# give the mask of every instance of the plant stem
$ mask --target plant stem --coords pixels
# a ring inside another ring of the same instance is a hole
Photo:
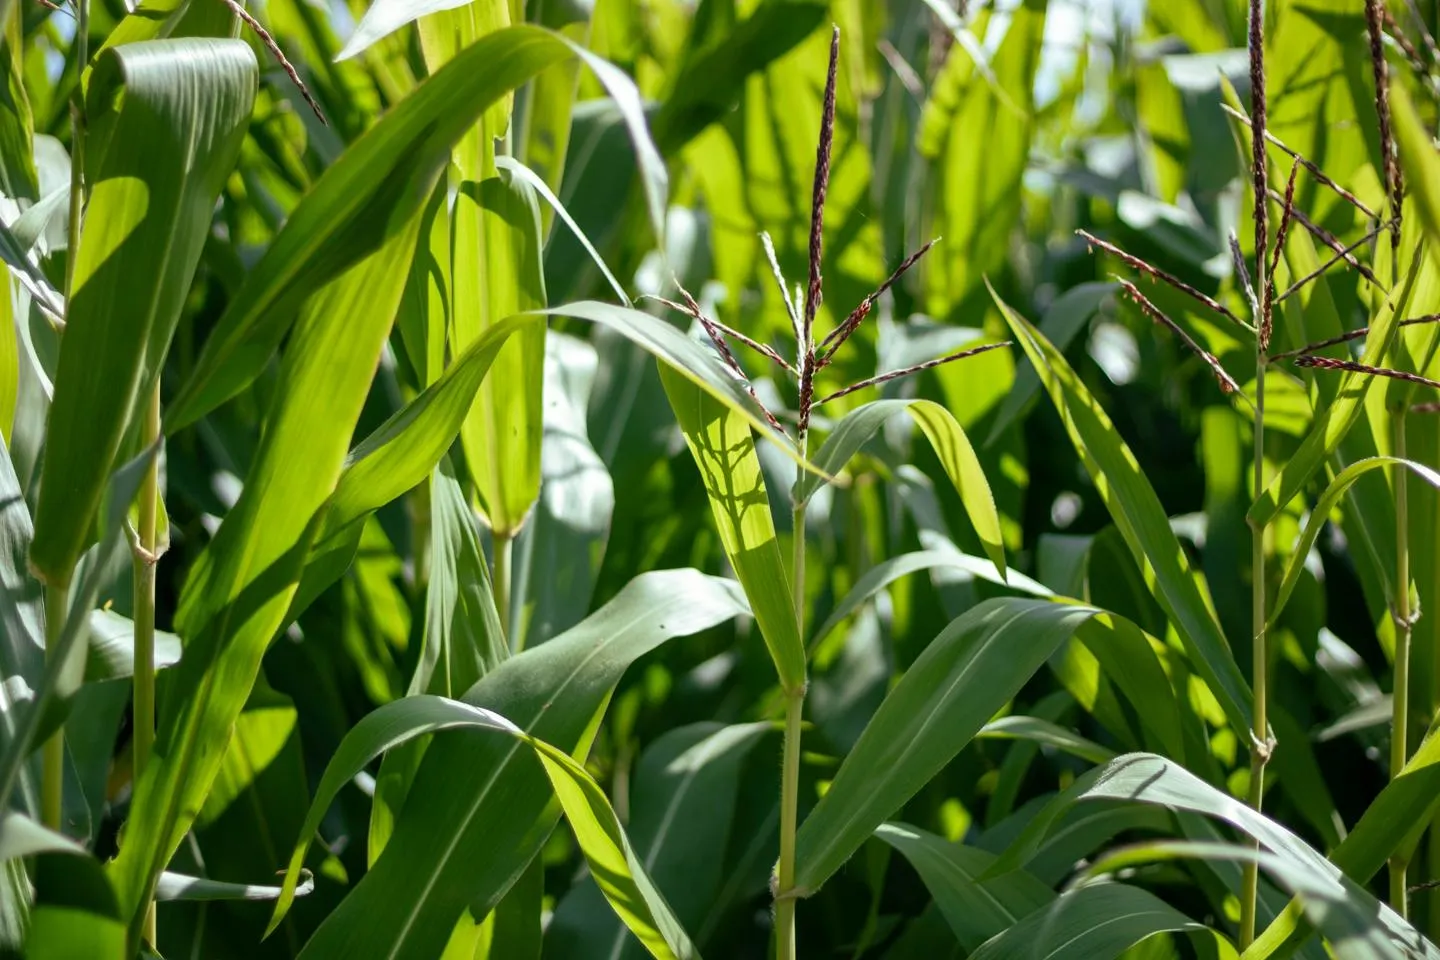
[[[777,872],[775,918],[777,960],[793,960],[796,956],[794,879],[798,805],[801,723],[805,693],[803,689],[787,693],[782,774],[780,833],[780,856]]]
[[[1265,564],[1265,539],[1267,524],[1252,524],[1252,674],[1253,696],[1251,761],[1248,803],[1258,813],[1263,806],[1264,770],[1269,758],[1268,727],[1268,673],[1267,610]],[[1255,495],[1259,496],[1264,491],[1264,421],[1266,360],[1257,338],[1257,370],[1253,460]],[[1258,864],[1251,860],[1244,865],[1241,898],[1241,920],[1239,946],[1242,951],[1253,942],[1255,935],[1258,888]],[[1265,286],[1262,266],[1261,290]],[[1258,850],[1258,840],[1251,845]]]
[[[42,755],[41,805],[42,824],[53,830],[60,830],[62,820],[64,741],[63,726],[44,743]],[[51,657],[58,648],[67,612],[68,584],[47,584],[45,588],[46,636],[46,657]]]
[[[152,458],[141,484],[138,503],[137,543],[132,552],[134,641],[132,782],[137,784],[151,754],[155,736],[155,661],[154,656],[157,529],[159,488],[158,475],[158,459]],[[160,436],[160,387],[158,378],[149,400],[141,435],[142,446],[148,448]],[[153,902],[148,906],[143,937],[153,946],[156,942],[156,910]]]
[[[497,611],[502,629],[508,639],[511,633],[510,615],[511,599],[511,569],[513,537],[496,533],[493,537],[493,588]]]
[[[800,754],[805,687],[786,691],[785,725],[783,746],[780,818],[780,847],[775,890],[776,960],[794,960],[796,955],[794,877],[798,806]],[[798,634],[803,639],[804,633],[806,537],[805,526],[807,503],[802,501],[794,504],[792,529],[793,549],[792,596]],[[807,453],[807,433],[803,428],[798,432],[797,447],[802,460]]]
[[[1398,777],[1408,758],[1408,723],[1411,628],[1411,615],[1409,598],[1408,511],[1408,478],[1406,468],[1396,465],[1395,472],[1396,535],[1397,548],[1394,617],[1396,630],[1390,766],[1390,778]],[[1408,917],[1408,857],[1397,852],[1388,862],[1391,907],[1403,918]],[[1393,412],[1393,456],[1406,459],[1406,409],[1403,404]]]

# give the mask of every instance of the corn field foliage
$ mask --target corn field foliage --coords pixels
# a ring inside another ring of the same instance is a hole
[[[1440,14],[1433,0],[268,0],[0,0],[0,955],[51,960],[740,958],[1194,960],[1440,958]]]

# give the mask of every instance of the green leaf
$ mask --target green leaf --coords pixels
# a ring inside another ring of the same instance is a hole
[[[297,309],[311,292],[386,245],[397,232],[404,231],[425,205],[448,160],[451,149],[487,107],[570,51],[561,39],[537,27],[517,26],[489,34],[454,58],[387,113],[332,164],[298,204],[226,308],[187,381],[166,412],[166,432],[173,433],[221,404],[256,377],[289,330]]]
[[[579,622],[588,613],[609,538],[616,497],[611,475],[588,439],[587,406],[598,367],[598,354],[588,342],[553,332],[548,336],[545,378],[545,432],[542,449],[542,486],[535,513],[516,546],[512,563],[512,623],[507,633],[516,649],[543,642]]]
[[[974,960],[990,960],[1018,956],[1112,960],[1151,937],[1167,933],[1186,933],[1221,943],[1227,956],[1236,957],[1235,950],[1203,924],[1193,921],[1158,897],[1141,888],[1118,883],[1098,883],[1071,890],[1004,931],[971,955]]]
[[[1366,884],[1395,853],[1410,854],[1440,805],[1440,736],[1432,730],[1398,775],[1390,781],[1365,811],[1360,820],[1330,856],[1330,861],[1343,873],[1348,883]],[[1301,907],[1306,906],[1302,893],[1302,904],[1292,904],[1257,938],[1257,956],[1267,956],[1288,941],[1296,941],[1308,930],[1301,921]]]
[[[991,491],[978,458],[962,427],[945,408],[931,401],[920,399],[875,400],[847,413],[831,432],[812,460],[825,473],[838,474],[866,442],[893,416],[903,411],[909,414],[930,442],[945,471],[960,496],[977,534],[1003,582],[1007,572],[999,518]],[[820,478],[808,471],[797,478],[792,495],[798,503],[806,503],[820,486]]]
[[[32,535],[31,518],[5,444],[0,440],[0,743],[15,744],[19,742],[22,713],[26,710],[23,691],[34,687],[44,671],[44,611],[41,586],[28,574],[26,559]],[[10,790],[17,785],[21,791],[19,807],[35,816],[39,815],[37,784],[21,758],[6,758],[18,762],[11,775],[19,780],[4,780],[4,792],[0,796],[8,800]]]
[[[273,931],[288,909],[310,839],[338,789],[349,781],[374,757],[419,736],[447,730],[469,730],[502,733],[532,748],[546,773],[592,870],[616,913],[657,958],[676,958],[697,956],[685,933],[646,875],[604,793],[586,771],[565,752],[528,735],[498,713],[457,701],[428,695],[415,695],[387,704],[368,715],[348,733],[326,771],[295,850],[268,931]]]
[[[681,960],[700,957],[685,931],[647,875],[602,789],[574,759],[551,745],[532,738],[527,741],[535,748],[586,858],[592,875],[617,914],[653,956],[665,960]]]
[[[155,900],[160,901],[272,901],[278,899],[284,891],[282,887],[224,882],[187,876],[167,871],[161,875],[155,891]],[[291,895],[296,897],[305,896],[313,892],[314,880],[309,871],[302,870],[296,887]]]
[[[1267,628],[1275,626],[1305,568],[1305,562],[1321,530],[1350,488],[1367,472],[1388,466],[1407,469],[1433,487],[1440,489],[1440,473],[1416,462],[1386,456],[1368,458],[1349,465],[1332,479],[1310,512],[1303,531],[1286,561],[1283,578],[1275,599]],[[1387,595],[1391,594],[1394,585],[1386,583]]]
[[[1046,0],[1027,0],[1014,10],[1004,37],[991,62],[997,84],[972,82],[973,66],[969,57],[950,57],[922,116],[917,147],[935,164],[934,230],[945,238],[935,252],[942,265],[927,273],[930,314],[947,317],[969,298],[980,294],[982,278],[1005,266],[1010,235],[1019,222],[1022,179],[1034,134],[1033,93],[1046,17]]]
[[[672,155],[707,127],[722,118],[741,98],[748,79],[788,53],[820,26],[828,11],[824,3],[769,0],[756,6],[748,17],[715,39],[690,53],[679,69],[672,89],[654,119],[655,140],[663,154]]]
[[[842,622],[881,591],[899,579],[922,570],[953,568],[1000,585],[1038,597],[1054,596],[1049,588],[1017,571],[1007,571],[1003,580],[999,577],[993,564],[951,549],[935,549],[902,554],[877,563],[855,582],[849,593],[839,602],[824,623],[814,632],[811,642],[812,648],[840,626]]]
[[[89,539],[107,480],[135,415],[156,384],[210,227],[214,204],[235,163],[250,114],[257,77],[255,56],[244,42],[195,39],[134,44],[108,51],[97,62],[87,102],[93,162],[85,228],[79,246],[50,415],[30,563],[49,582],[66,585]]]
[[[1095,764],[1103,764],[1114,758],[1115,752],[1057,724],[1034,717],[1019,715],[1009,715],[989,722],[978,731],[977,738],[1026,740],[1058,749]]]
[[[456,698],[509,657],[510,651],[495,602],[487,561],[480,543],[476,516],[447,459],[432,474],[429,489],[430,521],[430,573],[425,600],[425,622],[420,655],[406,693],[427,693]],[[389,840],[397,814],[407,796],[423,752],[424,742],[412,742],[387,752],[377,776],[368,832],[368,862],[373,864]]]
[[[1408,188],[1408,194],[1432,244],[1440,243],[1440,158],[1433,140],[1421,120],[1408,91],[1401,89],[1390,98],[1396,145]]]
[[[1080,284],[1065,291],[1046,310],[1038,329],[1059,352],[1063,353],[1084,329],[1104,301],[1118,288],[1113,282],[1091,282]],[[1000,437],[1014,425],[1041,386],[1040,379],[1032,367],[1023,367],[1017,371],[1015,381],[996,416],[985,444],[988,448],[997,443]]]
[[[62,725],[70,700],[83,682],[90,617],[116,552],[125,548],[122,525],[129,505],[140,488],[142,478],[158,451],[158,444],[121,468],[110,479],[102,504],[104,541],[91,553],[69,597],[70,601],[57,644],[45,651],[43,667],[36,678],[26,680],[33,693],[28,701],[12,702],[5,716],[13,719],[12,735],[0,743],[0,809],[8,809],[14,788],[26,782],[26,764],[33,746],[43,742]],[[13,617],[17,623],[39,612],[37,605]],[[8,532],[13,536],[17,528],[11,526]]]
[[[981,879],[996,859],[996,854],[949,841],[904,823],[884,823],[874,831],[877,837],[905,856],[918,873],[962,947],[970,954],[991,938],[1014,926],[1025,917],[1054,900],[1055,895],[1046,884],[1023,870],[1016,870],[994,878]]]
[[[47,853],[37,857],[35,873],[35,899],[24,954],[29,960],[121,960],[126,956],[125,927],[118,909],[116,896],[100,863],[88,854]]]
[[[742,417],[669,367],[661,367],[661,380],[705,486],[722,546],[748,598],[784,690],[803,689],[806,672],[806,656],[795,615],[789,579],[774,527],[769,498],[749,426]]]
[[[92,611],[89,621],[89,639],[85,677],[86,683],[134,676],[134,622],[108,609]],[[176,634],[156,630],[154,636],[154,668],[159,669],[169,667],[179,661],[181,653],[181,640]]]
[[[282,622],[300,580],[307,553],[324,516],[322,508],[340,478],[349,440],[360,414],[401,297],[418,227],[417,218],[383,248],[322,288],[308,301],[281,364],[277,391],[241,494],[187,580],[176,622],[188,645],[179,666],[168,674],[169,696],[176,709],[163,713],[152,757],[137,784],[125,843],[110,869],[136,941],[153,884],[180,844],[218,770],[230,732],[254,684],[265,651]]]
[[[511,317],[490,327],[454,358],[441,377],[404,406],[348,453],[325,520],[326,535],[332,535],[421,484],[455,440],[494,361],[512,335],[545,326],[543,315],[530,314]]]
[[[772,726],[766,722],[725,726],[707,721],[670,730],[645,749],[632,780],[631,813],[625,829],[648,876],[665,893],[677,919],[688,929],[700,928],[724,879],[724,855],[731,833],[742,766],[753,747]],[[584,958],[599,954],[619,958],[639,953],[606,905],[592,877],[571,888],[558,905],[546,929],[545,954],[557,958]]]
[[[509,316],[547,305],[541,257],[540,217],[537,196],[523,180],[503,174],[460,183],[452,212],[452,241],[450,339],[453,349],[462,349]],[[461,439],[471,478],[496,539],[514,539],[529,512],[539,491],[545,325],[529,325],[502,346],[461,429]],[[462,175],[478,176],[462,168]]]
[[[0,816],[0,860],[30,857],[42,853],[84,853],[84,848],[75,841],[44,826],[25,814],[11,811]]]
[[[796,842],[796,886],[807,894],[813,893],[843,865],[873,831],[939,772],[1082,624],[1101,612],[1097,608],[1018,598],[986,600],[958,618],[928,644],[881,705],[823,797],[801,825]]]
[[[1342,960],[1367,960],[1440,957],[1440,950],[1391,910],[1371,896],[1364,888],[1346,878],[1311,872],[1288,858],[1269,851],[1231,844],[1208,842],[1158,841],[1127,847],[1099,859],[1087,869],[1088,876],[1155,862],[1180,859],[1226,860],[1255,863],[1290,894],[1296,895],[1327,938],[1336,956]],[[1244,954],[1255,957],[1267,956],[1259,939]]]
[[[430,490],[431,520],[431,573],[426,599],[426,624],[422,654],[408,692],[440,693],[455,699],[510,656],[504,629],[500,621],[487,566],[476,529],[474,512],[446,461],[432,475]]]
[[[1246,515],[1250,523],[1263,526],[1275,518],[1300,491],[1318,469],[1329,460],[1363,411],[1365,396],[1376,378],[1369,374],[1345,371],[1340,377],[1335,399],[1316,414],[1311,427],[1298,449],[1263,493],[1259,494]],[[1399,320],[1405,316],[1421,265],[1429,258],[1414,257],[1400,291],[1392,291],[1370,322],[1360,363],[1370,366],[1381,366],[1395,336]]]
[[[1248,730],[1251,698],[1248,685],[1233,657],[1227,641],[1173,531],[1156,494],[1110,420],[1062,356],[1035,328],[996,297],[995,301],[1044,384],[1078,453],[1155,597],[1178,632],[1190,658],[1218,700],[1234,730]]]
[[[633,83],[621,71],[556,33],[522,24],[491,32],[457,53],[360,137],[325,173],[298,204],[228,306],[188,379],[166,413],[166,432],[173,433],[218,406],[252,381],[284,338],[295,311],[308,292],[377,249],[427,204],[455,146],[489,107],[551,65],[573,54],[586,63],[612,94],[637,152],[648,206],[657,232],[662,228],[668,183],[665,166],[647,132],[642,104]],[[464,270],[477,271],[477,263],[465,263]]]
[[[317,930],[301,956],[324,957],[355,949],[370,955],[438,956],[457,920],[467,908],[473,917],[487,915],[536,854],[554,825],[558,810],[545,804],[552,789],[528,750],[510,737],[440,737],[429,745],[395,825],[394,835],[370,870]],[[511,719],[529,736],[581,757],[588,751],[600,716],[620,676],[633,661],[671,637],[689,635],[749,611],[735,583],[689,570],[643,573],[600,610],[563,635],[514,656],[479,681],[462,699]]]
[[[621,284],[611,271],[599,252],[550,187],[532,170],[514,158],[502,155],[496,157],[496,166],[527,185],[537,193],[562,220],[592,260],[618,298],[624,306],[631,307],[632,303]]]

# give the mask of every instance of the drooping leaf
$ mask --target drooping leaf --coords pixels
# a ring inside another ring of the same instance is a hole
[[[134,621],[106,609],[91,612],[89,626],[89,642],[85,677],[86,683],[134,676]],[[157,630],[154,634],[154,666],[157,670],[172,666],[181,658],[181,640],[175,634]]]
[[[931,401],[894,399],[874,401],[847,413],[832,431],[813,458],[814,464],[827,473],[838,474],[855,454],[889,419],[902,411],[909,414],[930,443],[961,499],[977,535],[1003,581],[1006,568],[999,516],[983,469],[965,432],[945,408]],[[797,502],[807,502],[819,487],[820,478],[808,471],[797,478],[793,494]]]
[[[352,949],[380,955],[437,956],[463,910],[484,917],[536,855],[559,813],[545,802],[552,789],[528,750],[511,737],[441,737],[428,747],[384,853],[307,944],[302,956],[321,957]],[[637,658],[671,637],[689,635],[749,611],[735,583],[684,570],[642,574],[592,616],[562,635],[507,660],[464,695],[463,702],[508,717],[529,736],[582,757],[589,748],[598,717],[624,670]]]
[[[496,158],[496,166],[531,187],[561,219],[591,258],[621,303],[628,308],[633,305],[620,282],[615,277],[599,252],[550,187],[532,170],[512,157],[500,156]]]
[[[1151,862],[1180,859],[1229,860],[1254,863],[1288,892],[1297,896],[1311,919],[1319,925],[1337,957],[1343,960],[1367,960],[1440,957],[1440,952],[1426,938],[1370,895],[1364,888],[1346,879],[1309,871],[1284,856],[1246,846],[1212,842],[1156,841],[1121,849],[1100,859],[1089,868],[1089,873],[1102,873]],[[1257,939],[1246,952],[1246,956],[1269,956],[1263,939]]]
[[[1065,360],[1036,329],[997,298],[996,302],[1048,391],[1074,445],[1151,590],[1180,635],[1190,658],[1220,703],[1230,724],[1237,730],[1249,729],[1251,694],[1212,609],[1202,592],[1154,490],[1111,422]]]
[[[136,940],[151,889],[183,838],[218,770],[231,729],[252,689],[266,648],[282,623],[301,576],[307,552],[323,520],[322,507],[339,480],[347,448],[403,291],[406,261],[413,251],[418,221],[414,220],[382,249],[317,291],[307,304],[283,359],[277,393],[242,493],[188,579],[176,623],[188,644],[179,666],[166,675],[175,709],[163,712],[152,756],[139,780],[123,847],[109,867]]]
[[[805,681],[806,657],[794,610],[790,584],[774,525],[767,491],[749,426],[742,417],[668,367],[661,367],[661,377],[670,403],[705,485],[719,538],[751,605],[784,689],[801,689]]]
[[[500,714],[459,701],[427,695],[415,695],[387,704],[367,716],[348,733],[325,774],[295,850],[269,927],[272,931],[289,908],[309,842],[335,793],[376,756],[419,736],[450,730],[486,731],[511,737],[516,744],[530,747],[543,767],[596,877],[616,913],[657,958],[668,960],[698,956],[684,931],[650,881],[603,792],[586,771],[565,752],[528,735]]]
[[[1360,820],[1330,856],[1330,860],[1344,875],[1347,883],[1364,884],[1383,868],[1390,857],[1396,854],[1409,855],[1440,804],[1440,737],[1432,731],[1394,779],[1385,787],[1365,811]],[[1303,903],[1288,906],[1255,942],[1265,956],[1287,943],[1295,944],[1309,930],[1302,918]],[[1383,721],[1389,721],[1388,711]]]
[[[1019,715],[1011,715],[998,718],[986,724],[976,735],[980,738],[1025,740],[1052,747],[1097,764],[1106,763],[1117,755],[1107,748],[1052,722],[1034,717]]]
[[[1273,627],[1282,613],[1302,574],[1306,560],[1321,530],[1341,500],[1355,483],[1366,473],[1372,470],[1388,467],[1407,470],[1436,488],[1440,488],[1440,473],[1413,461],[1387,457],[1371,457],[1349,465],[1332,479],[1311,511],[1301,535],[1285,564],[1281,584],[1274,599],[1269,625]],[[1393,595],[1394,584],[1386,583],[1387,593]]]
[[[829,789],[800,826],[796,844],[796,886],[808,895],[818,890],[880,824],[897,810],[957,754],[982,727],[1083,623],[1102,612],[1095,608],[1022,598],[986,600],[955,620],[925,648],[884,701],[835,776]]]
[[[166,411],[166,431],[171,433],[191,423],[235,394],[256,376],[287,333],[299,307],[311,292],[391,242],[424,207],[455,143],[488,106],[570,51],[563,41],[538,27],[518,26],[490,34],[458,55],[391,110],[328,168],[293,211],[227,307],[184,386]]]
[[[1212,940],[1216,937],[1205,925],[1192,920],[1150,892],[1139,887],[1116,883],[1102,883],[1084,886],[1061,895],[1051,903],[1041,907],[982,946],[971,955],[977,960],[1027,956],[1041,957],[1058,956],[1112,960],[1151,937],[1168,933],[1186,933]],[[1226,949],[1223,955],[1238,956],[1232,946],[1221,940]]]
[[[679,728],[662,735],[642,754],[633,782],[631,815],[625,829],[649,877],[666,896],[678,920],[689,930],[698,930],[721,884],[725,849],[730,835],[741,765],[769,725],[760,723],[726,726],[707,722]],[[618,958],[637,955],[640,950],[606,907],[597,884],[590,880],[577,885],[561,900],[546,930],[546,956],[581,958],[601,953]]]
[[[951,567],[1037,597],[1048,597],[1054,595],[1047,587],[1017,571],[1008,571],[1004,580],[999,578],[993,564],[954,550],[925,550],[892,557],[873,566],[860,577],[850,591],[836,606],[824,623],[814,631],[812,645],[824,639],[848,617],[882,590],[901,578],[920,571]]]
[[[996,855],[973,847],[951,842],[907,824],[886,822],[876,829],[875,835],[905,856],[920,875],[961,946],[972,953],[988,940],[1017,924],[1024,918],[1052,901],[1055,895],[1046,884],[1023,870],[1018,870],[990,879],[981,879],[995,861]]]
[[[131,422],[156,383],[207,236],[216,199],[235,162],[250,113],[257,77],[256,61],[248,45],[237,41],[194,40],[149,42],[114,48],[99,59],[86,102],[91,134],[90,191],[84,232],[80,241],[49,423],[31,563],[49,582],[65,585],[89,539],[104,490]]]

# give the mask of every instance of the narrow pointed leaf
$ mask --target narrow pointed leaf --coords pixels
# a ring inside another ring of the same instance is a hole
[[[1278,620],[1302,574],[1309,554],[1324,525],[1347,492],[1364,474],[1376,469],[1388,467],[1408,470],[1435,488],[1440,489],[1440,473],[1416,462],[1385,456],[1367,458],[1351,464],[1334,477],[1315,504],[1296,544],[1287,559],[1281,584],[1274,601],[1269,623],[1272,627]],[[1394,584],[1386,583],[1387,595],[1393,595]]]
[[[945,766],[1081,625],[1101,612],[1093,607],[1052,603],[1033,599],[1009,598],[984,601],[954,621],[924,649],[883,703],[840,768],[828,790],[800,827],[797,839],[796,886],[812,894],[849,859],[870,834]]]
[[[1283,889],[1299,898],[1308,916],[1319,926],[1339,960],[1411,960],[1440,957],[1440,950],[1356,883],[1310,872],[1284,857],[1268,851],[1232,844],[1210,842],[1156,841],[1123,848],[1098,859],[1087,872],[1093,874],[1169,860],[1196,859],[1255,863]],[[1264,957],[1261,939],[1245,952],[1246,957]]]
[[[1004,580],[999,577],[993,564],[954,550],[945,549],[919,551],[892,557],[873,566],[860,578],[813,635],[812,644],[824,639],[847,618],[881,591],[901,578],[920,571],[952,568],[1036,597],[1048,597],[1054,595],[1047,587],[1017,571],[1009,571]]]
[[[712,906],[724,878],[726,845],[730,841],[742,767],[755,746],[772,726],[766,722],[725,726],[707,721],[671,730],[648,745],[637,766],[631,793],[632,806],[625,830],[649,877],[664,894],[677,919],[691,930],[698,929]],[[545,955],[561,960],[591,957],[598,953],[618,959],[639,955],[639,947],[607,906],[593,877],[573,886],[557,906],[545,933]]]
[[[1275,518],[1333,454],[1364,410],[1366,395],[1376,378],[1368,374],[1346,371],[1340,374],[1334,400],[1317,413],[1299,448],[1286,462],[1280,473],[1256,499],[1247,513],[1247,521],[1263,526]],[[1401,318],[1405,317],[1422,265],[1428,262],[1428,257],[1416,257],[1411,260],[1410,270],[1386,299],[1370,323],[1359,362],[1372,367],[1383,366]]]
[[[996,298],[996,302],[1046,388],[1077,451],[1155,597],[1178,632],[1193,663],[1219,701],[1233,729],[1248,730],[1252,696],[1213,611],[1202,592],[1156,494],[1110,420],[1059,352],[1028,322]]]
[[[1055,895],[1045,883],[1021,869],[993,878],[981,879],[996,859],[996,854],[949,841],[904,823],[885,823],[876,829],[875,835],[903,855],[917,871],[962,947],[972,953],[988,940],[1019,923],[1025,917],[1054,900]]]
[[[287,333],[299,307],[310,292],[373,253],[409,224],[425,205],[454,145],[488,106],[570,51],[562,40],[539,28],[519,26],[489,34],[454,58],[391,110],[330,166],[292,212],[223,314],[182,390],[166,412],[166,431],[172,433],[207,413],[239,391],[258,374]]]
[[[962,427],[945,408],[931,401],[895,399],[874,401],[849,412],[835,427],[812,460],[825,473],[838,474],[866,442],[893,416],[903,412],[908,413],[929,441],[961,499],[986,552],[1004,581],[1006,566],[998,512],[982,467]],[[793,494],[798,502],[807,502],[820,485],[820,478],[810,472],[797,478]]]
[[[137,941],[153,886],[186,834],[223,760],[223,748],[255,682],[260,663],[293,598],[311,544],[323,520],[323,506],[339,480],[348,446],[400,301],[418,229],[417,217],[385,247],[315,293],[307,304],[284,357],[267,424],[239,499],[189,576],[181,601],[176,626],[188,640],[184,657],[168,679],[175,709],[162,715],[153,754],[138,782],[123,846],[109,868],[130,925],[132,942]]]
[[[272,901],[280,897],[283,887],[225,882],[193,877],[167,871],[163,873],[156,887],[155,898],[159,901]],[[302,871],[302,875],[293,893],[296,897],[309,895],[314,890],[314,878],[306,871]]]
[[[84,233],[81,237],[51,410],[31,562],[44,578],[64,585],[88,542],[104,489],[133,417],[156,383],[209,231],[214,204],[235,163],[253,103],[258,67],[249,46],[237,41],[193,39],[128,45],[106,52],[97,63],[87,106],[95,160]]]
[[[805,681],[806,655],[795,616],[789,576],[779,547],[765,483],[749,425],[740,416],[667,366],[661,370],[662,383],[704,483],[721,543],[752,607],[782,686],[787,690],[801,689]]]
[[[306,959],[356,951],[375,957],[438,956],[463,911],[482,917],[494,907],[540,849],[559,812],[545,803],[553,790],[530,751],[511,737],[440,737],[429,745],[384,852],[337,909],[326,919],[301,953]],[[464,695],[464,702],[506,716],[530,736],[581,757],[588,751],[600,715],[625,669],[637,658],[668,639],[701,631],[749,611],[735,583],[686,570],[643,573],[596,613],[562,635],[507,660]]]

